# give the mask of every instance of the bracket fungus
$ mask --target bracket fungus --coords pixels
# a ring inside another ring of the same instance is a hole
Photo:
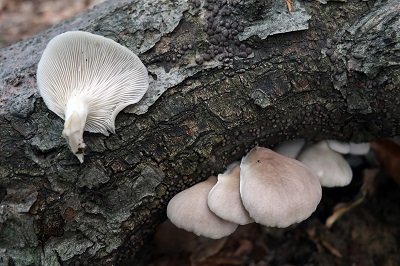
[[[321,185],[325,187],[329,187],[346,186],[351,182],[352,178],[352,171],[350,166],[343,156],[330,148],[327,141],[321,141],[307,148],[299,155],[298,160],[300,161],[310,168],[313,173],[320,179]]]
[[[43,53],[37,68],[37,81],[39,92],[48,108],[60,117],[65,120],[63,134],[69,144],[70,149],[82,164],[85,145],[82,132],[86,131],[108,135],[115,132],[115,119],[118,113],[127,106],[138,102],[144,95],[149,85],[147,69],[136,55],[127,48],[108,38],[82,31],[69,31],[54,37],[47,45]]]
[[[218,174],[218,180],[216,184],[211,190],[208,195],[208,206],[210,210],[218,216],[228,221],[242,225],[244,225],[253,222],[248,213],[245,209],[242,203],[239,190],[240,186],[240,166],[238,162],[236,162],[227,167],[227,170],[222,174]]]
[[[195,233],[196,235],[203,236],[214,239],[222,238],[234,232],[238,225],[222,219],[211,212],[207,204],[207,198],[210,191],[217,181],[216,176],[211,176],[206,180],[195,185],[175,195],[169,202],[167,208],[167,215],[171,222],[179,228]]]
[[[256,222],[266,226],[281,227],[286,227],[290,225],[304,220],[310,216],[315,210],[321,199],[322,191],[320,183],[318,179],[308,168],[298,161],[279,154],[269,149],[261,147],[254,147],[242,160],[240,166],[240,192],[243,204],[250,216]]]

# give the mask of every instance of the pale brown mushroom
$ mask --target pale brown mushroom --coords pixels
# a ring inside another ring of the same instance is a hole
[[[244,225],[253,222],[248,213],[245,209],[242,203],[239,190],[240,188],[240,166],[239,161],[230,165],[224,173],[218,175],[218,181],[208,194],[208,205],[210,210],[218,216],[223,219],[237,224]]]
[[[218,179],[214,176],[211,176],[205,181],[199,183],[175,195],[168,204],[167,209],[167,215],[171,222],[179,228],[195,233],[196,235],[203,236],[214,239],[222,238],[234,232],[238,225],[222,219],[214,214],[208,207],[207,202],[209,192],[216,183]]]
[[[362,143],[347,142],[343,142],[335,140],[327,140],[328,146],[333,150],[341,154],[342,154],[363,155],[368,153],[370,148],[370,144],[368,142]]]
[[[334,151],[339,153],[342,154],[348,154],[350,151],[350,143],[340,141],[336,140],[327,140],[327,143],[329,147],[330,148]]]
[[[339,187],[348,185],[352,179],[352,171],[350,166],[346,160],[344,159],[342,155],[332,150],[328,145],[327,141],[322,141],[307,148],[299,155],[298,160],[305,164],[319,179],[322,186],[327,187]]]
[[[322,190],[318,179],[308,168],[298,161],[279,154],[269,149],[260,147],[254,147],[242,160],[240,166],[240,192],[243,204],[250,216],[256,222],[267,226],[280,227],[286,227],[292,224],[303,221],[311,215],[315,210],[321,198]]]
[[[281,143],[276,146],[274,150],[278,153],[287,157],[295,159],[303,148],[305,144],[305,140],[303,139],[296,139],[292,140],[289,140]]]

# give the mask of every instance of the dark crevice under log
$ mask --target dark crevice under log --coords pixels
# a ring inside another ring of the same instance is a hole
[[[400,4],[397,0],[385,1],[353,1],[341,2],[295,1],[294,12],[288,13],[282,0],[229,1],[228,7],[208,9],[186,1],[131,0],[127,1],[109,1],[91,11],[56,26],[30,39],[0,50],[0,263],[22,265],[78,265],[89,261],[98,265],[123,264],[139,260],[135,256],[159,222],[165,218],[165,205],[174,194],[211,174],[220,172],[227,164],[240,159],[253,145],[272,146],[287,139],[302,138],[313,140],[332,138],[361,141],[399,134],[400,72]],[[70,152],[61,136],[63,121],[48,110],[37,93],[35,75],[37,62],[48,40],[65,30],[85,30],[114,39],[137,53],[148,68],[151,79],[150,90],[140,104],[125,109],[116,119],[116,133],[108,137],[98,134],[85,134],[84,138],[89,148],[82,165]],[[207,33],[207,18],[214,13],[215,21],[236,22],[244,28],[239,29],[237,44],[232,40],[223,45],[222,49],[232,47],[231,56],[221,62],[216,58],[198,65],[195,58],[204,57],[214,40]]]

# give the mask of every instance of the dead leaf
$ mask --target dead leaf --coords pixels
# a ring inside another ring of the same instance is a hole
[[[318,249],[319,250],[321,250],[323,248],[325,249],[335,256],[341,258],[343,257],[340,251],[333,245],[329,242],[323,239],[322,238],[321,236],[317,235],[316,229],[315,228],[311,228],[307,230],[307,233],[310,239],[314,242]]]
[[[321,242],[322,246],[328,250],[331,254],[339,258],[342,258],[343,257],[339,250],[331,244],[328,242],[324,240],[321,240]]]
[[[331,216],[328,217],[325,223],[326,228],[331,228],[336,221],[342,216],[349,211],[363,202],[366,196],[362,193],[360,193],[354,200],[348,203],[340,203],[336,205]]]
[[[233,255],[239,257],[248,254],[250,254],[253,249],[253,245],[252,242],[246,239],[242,239],[238,240],[239,244],[238,248],[237,248],[233,254]]]
[[[153,252],[156,254],[170,254],[175,255],[184,252],[190,253],[198,247],[199,243],[199,237],[192,233],[178,228],[174,225],[168,220],[159,225],[156,230],[155,235],[153,241],[154,248]]]
[[[364,169],[362,173],[363,182],[360,191],[366,196],[370,196],[375,194],[376,187],[375,183],[376,177],[379,172],[379,169],[375,168],[369,168],[371,169],[366,168],[368,169]]]
[[[351,202],[345,203],[340,203],[335,206],[331,215],[326,219],[325,226],[330,229],[336,221],[346,213],[363,202],[366,196],[375,194],[375,181],[376,177],[379,172],[379,169],[364,169],[362,179],[363,177],[363,182],[361,187],[360,192]]]
[[[191,263],[192,261],[192,266],[195,266],[204,265],[203,262],[207,260],[210,257],[218,253],[224,246],[227,240],[227,236],[226,238],[216,239],[217,240],[210,239],[206,242],[201,245],[197,246],[199,247],[193,251],[190,257]]]
[[[293,0],[285,0],[287,7],[289,12],[292,12],[293,8]]]
[[[234,266],[243,265],[243,261],[241,259],[229,257],[227,256],[213,256],[204,261],[200,263],[194,264],[197,266]]]
[[[371,148],[374,152],[377,158],[381,165],[388,174],[390,176],[400,185],[400,146],[392,140],[388,139],[382,139],[371,142]]]

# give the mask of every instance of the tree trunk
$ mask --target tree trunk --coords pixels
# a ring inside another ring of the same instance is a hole
[[[255,0],[185,1],[126,0],[106,2],[93,10],[54,27],[30,39],[0,50],[0,265],[77,265],[89,263],[96,265],[120,265],[137,262],[136,254],[151,235],[155,226],[165,218],[165,206],[173,195],[212,174],[220,172],[228,164],[239,159],[254,145],[270,146],[288,139],[303,138],[314,140],[331,138],[358,141],[366,141],[376,138],[400,134],[400,4],[399,0],[377,1],[294,1],[293,12],[288,12],[284,0]],[[108,136],[87,133],[84,137],[89,148],[82,165],[72,154],[61,136],[63,121],[46,108],[36,89],[36,65],[45,46],[52,37],[67,30],[84,30],[114,39],[138,54],[148,68],[151,82],[148,92],[139,104],[126,108],[116,119],[116,134]]]

